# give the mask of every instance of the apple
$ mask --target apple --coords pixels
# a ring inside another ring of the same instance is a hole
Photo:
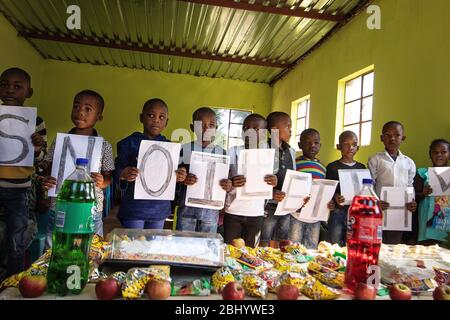
[[[434,291],[433,292],[433,299],[436,300],[450,300],[450,286],[445,285],[441,285],[437,287],[436,287]]]
[[[231,243],[234,247],[239,248],[245,247],[245,240],[241,238],[236,238],[238,239],[233,239]]]
[[[33,298],[41,296],[45,291],[47,287],[47,280],[45,276],[39,275],[25,275],[19,282],[18,288],[23,298]]]
[[[120,296],[121,292],[121,287],[119,283],[115,278],[109,277],[110,278],[103,279],[96,283],[95,290],[96,295],[99,300],[111,300],[115,298]]]
[[[409,287],[403,284],[394,284],[389,287],[389,295],[392,300],[410,300],[412,297],[412,293]]]
[[[158,279],[153,279],[147,283],[146,290],[147,296],[148,294],[149,299],[154,300],[164,300],[170,297],[171,293],[171,282],[166,280]]]
[[[297,300],[299,295],[299,291],[297,287],[294,285],[290,285],[282,284],[284,285],[280,285],[277,289],[277,296],[279,300]]]
[[[234,282],[229,282],[224,288],[222,291],[222,298],[225,300],[244,300],[245,296],[245,292],[240,283],[233,281]]]
[[[369,285],[365,283],[358,283],[356,287],[354,293],[356,301],[357,300],[375,300],[377,292],[377,289],[373,286]]]
[[[286,247],[291,245],[294,243],[290,240],[281,240],[279,243],[279,247],[281,252],[287,252],[286,249]]]

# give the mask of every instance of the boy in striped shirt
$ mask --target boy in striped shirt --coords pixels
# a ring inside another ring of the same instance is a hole
[[[326,176],[326,168],[316,157],[321,148],[320,135],[317,130],[311,128],[303,131],[300,136],[299,147],[302,151],[303,155],[296,159],[296,171],[312,174],[312,179],[324,179]],[[303,221],[297,212],[291,215],[290,224],[290,231],[289,236],[290,240],[301,243],[309,249],[316,249],[319,242],[321,221],[310,223],[312,222]],[[334,202],[330,201],[328,204],[328,209],[334,210]]]

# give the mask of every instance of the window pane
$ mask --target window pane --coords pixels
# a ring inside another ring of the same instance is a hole
[[[241,137],[242,135],[242,125],[238,124],[230,124],[229,136],[237,137]]]
[[[296,133],[297,135],[301,134],[302,131],[306,129],[306,118],[300,118],[302,119],[298,119],[297,122],[296,129]]]
[[[360,122],[360,100],[353,102],[345,105],[344,108],[344,125]]]
[[[348,131],[353,131],[356,135],[358,138],[359,141],[359,129],[360,125],[358,124],[355,125],[348,126],[344,126],[343,130],[345,131],[350,130]]]
[[[356,99],[361,98],[361,86],[362,76],[347,82],[346,84],[345,93],[345,102],[351,101]]]
[[[235,110],[231,110],[231,121],[229,122],[242,124],[247,116],[251,114],[251,112],[241,111]]]
[[[373,72],[364,76],[363,85],[363,94],[364,96],[373,95],[374,78],[374,74]]]
[[[231,138],[230,137],[229,142],[228,148],[230,148],[234,146],[236,146],[243,145],[244,143],[242,139],[240,138]]]
[[[371,139],[371,132],[372,122],[367,122],[362,124],[361,140],[360,145],[361,145],[365,146],[370,145]]]
[[[225,149],[227,149],[227,141],[228,137],[225,133],[218,131],[217,130],[216,135],[214,141],[214,143]]]
[[[298,108],[297,118],[301,118],[306,116],[308,101],[309,100],[306,100],[299,103]]]
[[[217,117],[217,121],[218,131],[222,132],[226,134],[228,131],[229,122],[229,118],[230,110],[226,109],[215,109]]]
[[[362,121],[365,121],[372,120],[372,111],[373,97],[370,97],[363,99],[362,114]]]

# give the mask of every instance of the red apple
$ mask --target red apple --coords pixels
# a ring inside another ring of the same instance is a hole
[[[356,301],[357,300],[375,300],[377,292],[377,289],[373,286],[363,283],[358,283],[356,287],[354,292]]]
[[[231,243],[234,247],[239,248],[245,247],[245,240],[241,238],[236,238],[238,239],[233,239]]]
[[[286,247],[291,245],[294,243],[290,240],[281,240],[279,243],[279,247],[281,252],[287,252],[286,249]]]
[[[229,282],[224,288],[222,292],[222,298],[225,300],[244,300],[245,294],[245,292],[241,285],[237,282],[233,281],[234,282]]]
[[[19,282],[19,290],[22,296],[26,298],[33,298],[41,296],[45,291],[47,287],[47,280],[45,276],[39,275],[25,275]]]
[[[389,287],[389,295],[392,300],[410,300],[412,297],[412,293],[409,287],[403,284],[395,284]]]
[[[299,291],[297,287],[294,285],[290,285],[282,284],[284,285],[280,285],[277,289],[277,296],[279,300],[297,300],[299,295]]]
[[[433,293],[433,299],[436,300],[450,300],[450,287],[446,285],[443,285],[436,287]]]
[[[115,298],[120,296],[121,292],[121,288],[119,282],[115,279],[111,277],[105,279],[103,279],[96,283],[95,290],[97,298],[101,300],[111,300]]]
[[[158,279],[154,279],[150,281],[149,281],[146,287],[146,292],[150,300],[164,300],[171,296],[171,284],[169,281]]]

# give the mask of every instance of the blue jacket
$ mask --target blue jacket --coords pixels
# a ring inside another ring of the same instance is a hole
[[[166,137],[161,135],[155,139],[151,139],[142,134],[144,133],[136,132],[117,143],[117,152],[115,176],[115,181],[118,181],[118,185],[122,193],[122,197],[118,217],[122,219],[141,220],[162,220],[167,218],[171,212],[171,201],[167,200],[134,200],[134,192],[135,182],[120,181],[119,178],[124,168],[129,167],[137,167],[137,160],[141,141],[146,140],[164,141],[169,142]]]

